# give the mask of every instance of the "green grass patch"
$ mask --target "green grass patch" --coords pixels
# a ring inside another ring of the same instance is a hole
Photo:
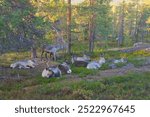
[[[64,78],[62,79],[51,79],[37,78],[27,79],[15,81],[2,81],[0,84],[0,92],[1,90],[0,97],[2,99],[150,99],[150,93],[149,95],[150,89],[150,73],[146,72],[147,73],[132,73],[124,76],[120,76],[111,78],[108,78],[102,79],[98,81],[74,80],[69,80]],[[35,83],[30,83],[33,82]]]
[[[12,75],[10,76],[15,75],[28,76],[29,72],[28,74],[29,71],[22,69],[13,69],[9,71],[9,74]]]
[[[72,71],[74,75],[75,74],[79,76],[80,77],[86,77],[88,75],[95,75],[96,74],[98,70],[92,70],[88,69],[85,67],[72,67]]]
[[[53,78],[47,79],[41,77],[41,71],[35,70],[34,69],[28,70],[21,70],[15,69],[5,72],[12,76],[17,76],[17,74],[25,77],[22,79],[14,79],[0,80],[0,99],[150,99],[150,73],[134,73],[123,76],[115,77],[111,78],[107,78],[96,81],[94,79],[89,81],[85,79],[86,76],[91,75],[96,76],[99,71],[109,69],[109,63],[105,63],[99,70],[89,70],[83,67],[79,67],[71,66],[73,72],[70,79],[65,76],[61,78]],[[99,60],[100,53],[104,53],[106,60],[117,59],[124,57],[128,59],[128,63],[133,63],[136,67],[144,65],[146,60],[144,54],[142,57],[140,53],[133,54],[131,53],[123,54],[118,51],[105,51],[100,49],[96,49],[98,50],[91,55],[92,60]],[[18,60],[29,59],[31,54],[28,52],[23,52],[21,53],[11,53],[3,54],[0,58],[0,66],[9,66],[13,62]],[[66,54],[61,56],[57,61],[61,63],[65,60],[70,60],[71,56]],[[85,47],[81,49],[78,45],[79,48],[73,48],[77,51],[77,55],[82,56],[82,51],[84,51]],[[118,63],[116,67],[121,67],[125,65],[124,63]],[[0,70],[0,76],[5,74]],[[138,56],[141,59],[137,59]],[[78,80],[82,77],[83,79]],[[75,77],[75,79],[72,78]]]
[[[144,65],[146,61],[145,59],[138,59],[132,58],[128,58],[128,62],[129,62],[133,64],[134,64],[135,67],[138,67]]]

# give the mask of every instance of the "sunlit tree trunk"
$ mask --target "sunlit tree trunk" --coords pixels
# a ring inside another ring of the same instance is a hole
[[[36,49],[35,47],[31,47],[31,58],[33,59],[37,58],[37,54]]]
[[[71,0],[67,0],[68,5],[67,8],[67,32],[68,46],[68,52],[70,55],[71,51]]]
[[[89,52],[93,52],[94,48],[94,44],[95,34],[95,21],[94,23],[95,19],[96,16],[93,11],[90,12],[92,12],[90,16],[89,25]],[[95,0],[90,0],[90,7],[92,8],[95,2]]]
[[[120,8],[119,24],[118,37],[118,46],[119,46],[123,45],[124,35],[124,22],[125,14],[124,9],[125,11],[124,6],[125,2],[124,0]]]
[[[34,35],[32,41],[31,54],[31,58],[33,59],[37,58],[36,43],[34,38],[36,37]]]

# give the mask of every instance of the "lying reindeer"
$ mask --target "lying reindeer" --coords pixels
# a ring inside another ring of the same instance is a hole
[[[93,61],[89,63],[88,62],[87,69],[99,69],[102,65],[103,64],[106,62],[104,57],[100,57],[99,61]]]
[[[58,65],[58,68],[61,70],[62,74],[70,74],[72,71],[69,65],[65,62],[61,63],[63,64]]]
[[[42,75],[42,77],[50,78],[53,77],[61,77],[62,74],[70,74],[72,72],[69,65],[66,63],[62,63],[64,64],[61,64],[57,66],[50,67],[43,70]]]
[[[72,64],[73,64],[78,67],[86,67],[90,60],[90,57],[86,55],[83,55],[83,57],[72,56],[71,60]]]
[[[112,61],[114,64],[121,63],[126,63],[128,61],[126,59],[122,58],[120,59],[116,59]]]
[[[62,74],[59,68],[57,67],[50,67],[45,69],[44,69],[42,73],[42,77],[48,78],[55,77],[61,77],[61,73]]]
[[[33,60],[21,60],[23,61],[18,61],[14,63],[13,63],[9,66],[14,69],[15,68],[24,69],[33,68],[37,65],[36,64]]]

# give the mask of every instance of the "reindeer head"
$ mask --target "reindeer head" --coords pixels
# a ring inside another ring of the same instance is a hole
[[[50,68],[45,68],[42,73],[42,77],[49,78],[53,76],[53,72],[50,70],[48,69]]]
[[[62,71],[60,72],[67,74],[69,74],[73,71],[69,68],[71,67],[65,62],[61,63],[63,64],[58,65],[58,68]]]

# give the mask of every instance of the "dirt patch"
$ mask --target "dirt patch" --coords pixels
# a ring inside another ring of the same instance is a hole
[[[150,44],[144,44],[146,45],[141,45],[136,47],[132,47],[127,49],[119,50],[122,52],[129,53],[140,50],[144,50],[149,51],[150,49]]]
[[[110,77],[117,76],[121,76],[125,75],[129,73],[135,72],[139,73],[146,72],[150,72],[150,65],[144,65],[146,66],[142,66],[138,68],[134,67],[134,66],[126,68],[126,67],[119,68],[115,69],[112,69],[101,71],[97,74],[98,75],[92,76],[93,75],[85,77],[85,79],[89,79],[87,80],[92,79],[90,80],[94,79],[92,80],[98,80],[102,78]]]
[[[77,75],[79,74],[73,75],[74,74],[69,75],[65,75],[65,77],[69,80],[98,80],[102,78],[117,76],[122,76],[132,72],[138,72],[136,73],[143,72],[150,72],[150,61],[148,61],[148,63],[142,66],[137,68],[138,67],[136,67],[132,64],[130,64],[130,63],[125,66],[121,68],[105,70],[101,70],[97,73],[94,75],[89,75],[85,77],[81,78]],[[58,63],[52,62],[47,63],[46,61],[38,61],[38,65],[33,69],[26,69],[22,70],[12,69],[8,67],[0,67],[0,79],[15,79],[30,78],[38,76],[41,76],[41,73],[43,70],[47,65],[48,64],[50,66],[56,65]]]

